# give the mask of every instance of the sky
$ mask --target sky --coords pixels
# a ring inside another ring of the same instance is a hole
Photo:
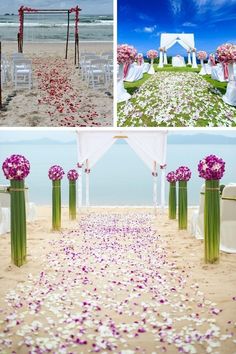
[[[25,141],[29,140],[30,141],[34,140],[47,139],[55,140],[61,142],[69,142],[74,141],[76,144],[76,135],[75,131],[71,130],[65,131],[61,131],[61,128],[53,129],[54,130],[49,129],[43,130],[45,129],[37,129],[36,131],[28,130],[20,129],[22,130],[13,130],[15,129],[7,130],[0,130],[0,141],[9,142]],[[229,137],[236,137],[236,132],[234,129],[228,130],[230,129],[220,129],[206,130],[205,128],[201,129],[196,129],[188,131],[178,128],[178,131],[174,130],[169,130],[167,135],[179,135],[183,136],[186,135],[207,134],[224,136]]]
[[[138,52],[145,52],[150,49],[158,49],[160,46],[160,33],[194,33],[195,37],[195,47],[199,50],[205,50],[208,52],[212,52],[216,50],[217,46],[225,42],[231,42],[236,43],[236,0],[148,0],[147,2],[134,0],[118,0],[118,44],[126,43],[133,45],[137,48]],[[177,44],[169,50],[169,55],[185,54],[187,53]]]
[[[17,14],[18,8],[22,5],[31,7],[36,8],[56,8],[61,9],[59,8],[67,9],[78,5],[82,8],[83,14],[112,14],[113,10],[113,1],[111,0],[53,0],[0,0],[0,14],[9,13],[13,13]]]

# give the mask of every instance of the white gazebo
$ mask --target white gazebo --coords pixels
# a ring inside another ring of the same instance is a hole
[[[188,33],[189,34],[183,33],[163,33],[162,35],[161,33],[160,46],[160,54],[159,67],[162,67],[167,64],[167,50],[177,43],[181,45],[184,49],[186,49],[188,56],[188,65],[192,65],[192,68],[197,68],[196,55],[195,43],[194,38],[194,34]],[[191,57],[192,54],[192,59]]]
[[[92,169],[100,158],[101,158],[118,139],[124,139],[146,165],[150,170],[153,180],[153,204],[156,213],[157,203],[157,179],[159,170],[160,170],[161,186],[161,208],[164,208],[165,204],[165,174],[166,158],[167,136],[167,130],[150,131],[139,129],[133,129],[119,130],[111,128],[107,128],[102,130],[97,130],[84,128],[76,130],[77,136],[78,166],[80,169],[84,168],[86,178],[85,182],[86,194],[85,206],[90,207],[89,184],[89,175]],[[84,205],[82,198],[82,173],[80,173],[78,192],[79,208]]]

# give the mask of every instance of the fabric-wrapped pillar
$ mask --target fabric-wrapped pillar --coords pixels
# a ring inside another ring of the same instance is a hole
[[[164,51],[164,65],[167,65],[168,64],[167,57],[167,53],[168,52]]]
[[[158,67],[162,68],[163,66],[163,52],[164,51],[160,50],[160,54],[159,63]]]
[[[85,170],[86,176],[86,207],[89,207],[90,205],[90,181],[89,176],[90,172],[88,158],[86,161],[86,166]]]
[[[77,166],[79,170],[78,173],[79,173],[78,186],[78,208],[82,207],[82,164],[78,163]]]
[[[188,51],[188,61],[187,65],[192,65],[191,58],[191,53],[192,52]]]
[[[155,160],[153,163],[153,170],[152,174],[153,178],[153,200],[154,210],[154,214],[157,215],[157,174],[158,176],[157,171],[157,164]]]
[[[192,51],[192,68],[198,68],[196,58],[196,51]]]
[[[162,213],[164,212],[165,204],[165,187],[166,175],[165,168],[166,170],[166,165],[162,165],[160,166],[161,170],[161,209]]]

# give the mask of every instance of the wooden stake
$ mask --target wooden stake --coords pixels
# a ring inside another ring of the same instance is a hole
[[[67,59],[68,55],[68,49],[69,35],[70,18],[70,13],[68,10],[68,16],[67,29],[67,33],[66,46],[66,50],[65,59]]]

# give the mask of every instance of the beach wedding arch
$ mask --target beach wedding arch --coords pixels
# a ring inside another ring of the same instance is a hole
[[[68,55],[69,38],[70,28],[70,18],[73,13],[74,15],[74,44],[75,48],[74,57],[74,61],[75,65],[79,64],[79,13],[81,10],[78,5],[68,9],[36,9],[24,6],[22,6],[18,9],[19,23],[19,28],[17,36],[18,46],[18,52],[23,54],[24,32],[24,25],[25,15],[30,14],[39,14],[43,15],[60,14],[67,14],[67,27],[66,42],[65,55],[65,59],[67,59]]]
[[[185,49],[188,55],[188,64],[192,64],[192,68],[197,68],[196,55],[195,43],[194,38],[194,34],[190,33],[162,33],[160,39],[160,54],[159,67],[162,67],[167,64],[167,50],[173,46],[177,43]],[[192,63],[191,60],[191,53],[192,55]]]
[[[86,207],[90,207],[89,184],[89,176],[93,168],[98,161],[111,147],[117,140],[121,139],[125,140],[128,144],[151,171],[151,177],[153,180],[153,204],[156,212],[157,206],[157,186],[158,168],[160,172],[161,186],[160,196],[161,202],[161,207],[164,208],[165,204],[165,177],[166,157],[167,135],[167,131],[146,131],[138,130],[118,131],[113,129],[105,131],[94,131],[85,129],[77,131],[78,168],[84,168],[86,177],[85,184],[86,194]],[[83,203],[82,197],[83,193],[82,188],[82,173],[79,173],[80,175],[78,186],[78,204],[80,208]]]

